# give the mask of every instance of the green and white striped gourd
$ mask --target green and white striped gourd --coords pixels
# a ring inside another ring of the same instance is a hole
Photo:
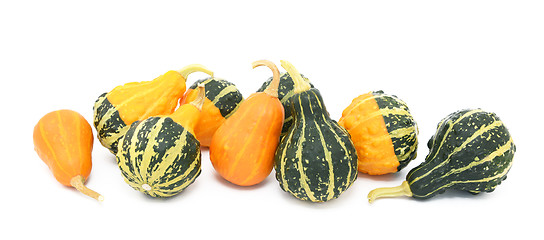
[[[430,198],[449,189],[455,189],[469,192],[475,194],[482,192],[492,192],[505,179],[512,165],[516,147],[509,132],[503,123],[495,114],[478,109],[467,109],[450,114],[439,123],[435,135],[428,141],[429,153],[424,162],[407,174],[406,179],[399,187],[376,189],[369,193],[369,201],[372,202],[375,198],[405,195],[420,199]]]
[[[278,98],[282,104],[284,108],[284,115],[285,117],[280,138],[286,135],[293,121],[293,117],[290,110],[290,101],[291,97],[295,94],[294,92],[295,84],[293,79],[288,72],[280,74],[280,83],[278,89]],[[267,81],[265,81],[261,87],[256,92],[263,92],[270,84],[272,80],[271,76]],[[301,74],[302,79],[306,82],[309,83],[311,88],[315,86],[305,77]]]
[[[198,120],[204,97],[204,90],[201,86],[199,96],[194,102],[180,106],[172,115],[151,117],[141,121],[134,122],[119,143],[118,151],[116,155],[118,165],[126,182],[133,188],[152,197],[170,197],[179,193],[195,181],[201,171],[201,157],[200,144],[194,135],[194,127]]]
[[[356,151],[346,130],[339,126],[335,121],[331,119],[326,109],[319,90],[310,87],[308,83],[302,79],[294,67],[287,62],[282,61],[282,66],[293,76],[296,83],[295,93],[291,99],[290,110],[293,116],[293,123],[278,147],[275,156],[275,165],[276,177],[282,189],[299,199],[314,202],[325,202],[336,198],[351,186],[357,176],[357,158]]]

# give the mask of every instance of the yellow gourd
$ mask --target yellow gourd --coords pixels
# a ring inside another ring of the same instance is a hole
[[[197,64],[192,64],[178,71],[169,71],[162,75],[151,81],[137,82],[128,83],[117,87],[107,93],[102,94],[95,103],[94,108],[94,125],[96,128],[98,138],[101,144],[115,154],[119,140],[125,133],[133,122],[145,119],[152,116],[163,115],[167,115],[173,113],[177,106],[186,89],[186,80],[189,74],[199,71],[213,76],[213,72],[201,65]]]

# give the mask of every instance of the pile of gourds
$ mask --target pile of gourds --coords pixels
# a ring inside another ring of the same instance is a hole
[[[356,97],[344,111],[338,122],[330,118],[320,91],[289,62],[281,60],[281,65],[287,72],[281,73],[273,62],[262,60],[253,63],[253,67],[266,66],[272,71],[272,77],[263,83],[260,89],[245,99],[233,83],[214,77],[213,72],[198,64],[190,65],[178,71],[169,71],[151,81],[127,83],[99,96],[95,103],[93,121],[99,142],[115,156],[121,174],[129,186],[151,197],[170,197],[180,193],[195,181],[201,171],[201,146],[208,147],[211,163],[218,174],[233,184],[244,186],[259,184],[274,170],[280,188],[298,199],[313,202],[324,202],[337,198],[351,186],[360,172],[372,175],[390,174],[400,171],[417,156],[418,127],[406,103],[396,96],[379,91],[369,92]],[[505,178],[512,165],[515,146],[507,129],[495,114],[478,109],[468,109],[451,113],[438,124],[436,133],[428,142],[429,152],[424,162],[409,171],[404,182],[398,187],[375,189],[368,194],[369,201],[379,198],[404,195],[422,199],[429,198],[448,189],[464,190],[474,194],[493,191]],[[58,110],[45,115],[34,128],[35,149],[40,157],[49,167],[58,181],[98,200],[104,199],[101,195],[85,187],[84,183],[90,173],[93,136],[90,124],[78,113],[68,110]],[[186,92],[186,82],[189,74],[197,71],[209,74],[209,78],[196,81]]]

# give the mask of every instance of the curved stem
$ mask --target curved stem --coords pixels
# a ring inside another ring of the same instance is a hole
[[[269,85],[264,91],[265,93],[269,95],[277,98],[278,96],[278,91],[280,78],[280,74],[278,69],[275,64],[270,61],[266,60],[260,60],[252,63],[252,67],[255,68],[259,66],[266,66],[272,70],[273,74],[273,79]]]
[[[84,185],[85,179],[83,176],[79,175],[74,177],[73,177],[70,182],[70,184],[80,192],[99,201],[103,201],[104,199],[104,197],[98,193],[88,188]]]
[[[411,197],[412,195],[412,191],[411,193],[410,187],[407,181],[403,181],[403,182],[400,186],[394,187],[378,188],[371,191],[368,195],[368,199],[369,203],[372,203],[375,199],[385,197],[391,197],[406,196]]]
[[[294,82],[294,92],[295,94],[309,90],[311,87],[309,83],[303,79],[301,75],[298,71],[290,62],[283,60],[281,60],[281,65],[289,74],[293,80]]]
[[[198,91],[198,94],[195,100],[191,101],[190,104],[191,104],[197,108],[198,110],[202,110],[202,106],[204,102],[205,98],[205,86],[203,83],[199,83],[197,87]]]
[[[203,72],[213,77],[214,73],[213,72],[202,65],[200,64],[192,64],[185,67],[178,71],[183,77],[186,80],[189,74],[196,72]]]

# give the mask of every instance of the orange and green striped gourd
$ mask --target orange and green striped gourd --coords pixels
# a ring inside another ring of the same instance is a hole
[[[405,102],[394,95],[385,94],[383,91],[375,91],[360,95],[354,99],[350,105],[344,110],[338,123],[348,131],[357,150],[358,160],[358,171],[372,175],[380,175],[397,172],[404,168],[410,161],[416,158],[418,141],[418,127]]]
[[[195,135],[200,142],[201,146],[209,147],[213,136],[215,132],[223,123],[230,116],[237,110],[239,105],[243,100],[243,96],[234,84],[226,80],[212,77],[196,81],[186,92],[179,103],[184,104],[192,101],[197,98],[197,93],[196,89],[199,84],[203,84],[206,90],[204,103],[202,107],[201,116],[195,128]]]

